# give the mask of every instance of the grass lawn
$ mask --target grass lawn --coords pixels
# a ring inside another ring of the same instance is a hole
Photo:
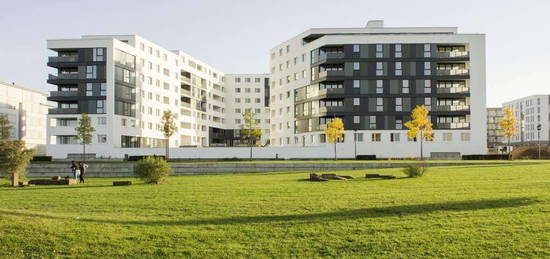
[[[304,181],[308,173],[287,173],[187,176],[170,178],[168,184],[156,185],[137,184],[127,187],[110,187],[112,179],[90,179],[86,185],[15,188],[5,187],[8,181],[2,180],[0,190],[0,258],[57,257],[111,258],[116,257],[141,258],[161,257],[228,258],[242,257],[365,258],[417,258],[421,257],[444,258],[550,258],[550,164],[518,164],[511,165],[487,165],[432,168],[426,176],[414,179],[376,180],[361,178],[365,171],[338,172],[358,177],[348,181],[314,182]],[[399,169],[368,170],[370,171],[403,176]]]

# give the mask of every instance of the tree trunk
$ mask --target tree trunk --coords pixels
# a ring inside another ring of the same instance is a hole
[[[85,158],[86,154],[85,147],[86,145],[83,141],[83,152],[82,161],[85,162]]]
[[[166,153],[165,151],[166,157],[166,161],[168,161],[169,157],[169,138],[167,138],[166,141]]]
[[[336,150],[337,141],[335,141],[334,144],[334,157],[335,155],[334,160],[337,160],[337,148]]]
[[[423,136],[421,131],[420,144],[420,156],[422,162],[423,160]]]
[[[12,183],[12,187],[16,187],[19,186],[19,174],[17,173],[12,173],[11,177]]]
[[[511,137],[508,137],[508,148],[507,146],[508,152],[508,159],[511,160],[511,148],[510,144],[511,140],[510,141]]]
[[[252,138],[249,138],[249,142],[250,152],[250,160],[252,160],[252,149],[253,147],[252,142]]]

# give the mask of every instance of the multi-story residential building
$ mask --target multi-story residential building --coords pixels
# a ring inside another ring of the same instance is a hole
[[[264,145],[269,144],[270,123],[269,96],[270,91],[269,84],[269,74],[226,74],[224,77],[226,92],[226,102],[227,106],[226,113],[226,134],[229,141],[229,146],[248,145],[246,141],[243,140],[239,130],[243,127],[244,123],[243,114],[248,111],[255,114],[255,122],[262,130],[262,137],[259,144]],[[233,144],[230,139],[233,139]]]
[[[0,114],[4,114],[7,118],[12,126],[12,133],[11,138],[14,139],[24,140],[28,148],[35,148],[36,154],[41,155],[45,153],[46,135],[46,116],[49,105],[47,103],[46,94],[33,90],[21,87],[17,85],[0,82]]]
[[[510,142],[513,146],[530,145],[536,145],[540,142],[545,145],[549,143],[550,127],[549,129],[550,113],[550,95],[534,95],[517,99],[504,103],[502,107],[508,107],[512,109],[514,116],[518,121],[519,132],[517,136],[511,138]]]
[[[268,123],[265,97],[267,75],[229,75],[230,80],[243,79],[242,83],[232,82],[228,84],[229,92],[224,83],[224,75],[212,67],[180,51],[170,51],[140,37],[135,35],[106,35],[104,36],[84,36],[79,39],[69,39],[51,40],[47,42],[49,49],[56,53],[49,58],[48,66],[56,69],[55,73],[49,75],[48,83],[57,86],[48,99],[57,103],[57,108],[50,110],[48,116],[51,122],[48,129],[48,152],[79,153],[75,131],[79,116],[83,113],[89,114],[95,128],[94,136],[90,149],[93,156],[110,156],[112,149],[126,148],[164,147],[166,142],[161,129],[161,119],[164,111],[170,110],[176,114],[178,131],[170,138],[170,147],[189,147],[224,146],[233,145],[233,137],[238,136],[233,129],[239,129],[235,113],[236,109],[260,109],[258,118],[263,124]],[[236,89],[243,89],[241,94],[234,93]],[[240,99],[243,103],[233,103],[234,99]]]
[[[387,156],[403,156],[417,154],[415,140],[407,139],[404,125],[410,118],[410,112],[416,105],[424,105],[431,111],[430,118],[434,125],[435,141],[428,144],[431,153],[459,152],[463,154],[486,154],[485,62],[485,36],[481,34],[468,34],[458,33],[456,28],[439,27],[427,28],[402,27],[396,28],[384,27],[383,21],[371,21],[363,28],[310,29],[280,44],[271,50],[271,95],[270,99],[271,117],[271,143],[276,146],[301,145],[315,145],[325,142],[323,131],[330,120],[335,117],[342,117],[348,137],[346,141],[353,141],[353,133],[357,134],[356,140],[360,143],[359,152]]]
[[[499,124],[499,120],[503,118],[503,112],[502,108],[487,108],[487,146],[489,154],[497,154],[503,152],[503,147],[505,147],[504,141],[505,143],[504,133],[502,129]]]

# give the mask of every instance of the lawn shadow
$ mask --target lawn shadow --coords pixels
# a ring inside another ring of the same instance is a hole
[[[69,185],[40,185],[24,187],[11,187],[11,185],[5,186],[6,188],[0,188],[0,192],[5,191],[33,191],[56,190],[61,190],[59,189],[68,190],[74,189],[93,188],[120,188],[129,187],[133,186],[146,185],[146,184],[142,182],[134,183],[129,186],[113,186],[112,184],[108,185],[87,185],[83,184]],[[1,184],[0,187],[4,187]]]
[[[126,220],[86,218],[76,219],[69,217],[32,213],[0,210],[0,214],[18,216],[43,218],[61,220],[75,220],[96,223],[131,225],[162,226],[189,226],[212,225],[250,224],[259,223],[273,223],[282,222],[286,223],[293,222],[297,223],[302,222],[323,222],[354,219],[404,216],[446,211],[460,212],[465,211],[473,211],[489,209],[513,208],[531,205],[539,201],[526,197],[521,198],[473,200],[457,202],[447,202],[426,204],[404,205],[384,207],[378,207],[308,214],[280,215],[242,216],[229,217],[225,218],[200,219],[178,220]]]

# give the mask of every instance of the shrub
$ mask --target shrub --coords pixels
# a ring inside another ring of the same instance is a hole
[[[0,142],[0,177],[5,177],[12,178],[13,174],[17,174],[21,177],[25,177],[26,169],[34,153],[34,150],[28,149],[25,146],[25,142],[20,140],[6,140],[2,139]]]
[[[153,184],[157,184],[164,181],[169,176],[171,172],[171,168],[167,161],[163,158],[159,157],[146,157],[139,161],[135,166],[134,172],[136,176],[147,183]]]
[[[428,168],[426,164],[408,164],[403,170],[403,172],[408,176],[406,177],[414,178],[423,176],[428,170]]]

